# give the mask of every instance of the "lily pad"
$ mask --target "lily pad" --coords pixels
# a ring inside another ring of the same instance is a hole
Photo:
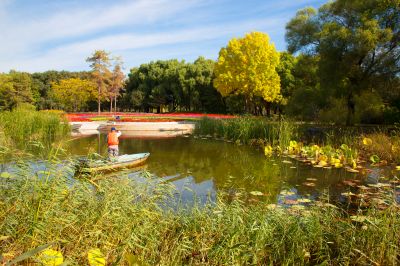
[[[380,158],[376,155],[372,155],[371,157],[370,155],[370,161],[373,163],[379,163],[380,162]]]
[[[2,172],[0,175],[1,178],[11,178],[11,174],[7,172]]]
[[[303,203],[309,203],[312,201],[310,199],[302,198],[303,199],[298,199],[298,202]]]
[[[359,222],[361,223],[367,220],[368,217],[359,215],[355,216],[350,216],[350,219],[353,221]]]
[[[90,266],[105,266],[106,264],[105,257],[100,250],[101,249],[95,248],[97,249],[93,249],[89,250],[89,251],[87,255],[88,257],[88,261]]]
[[[297,204],[299,202],[296,200],[286,199],[284,202],[284,204],[291,205]]]
[[[249,193],[255,196],[263,196],[264,194],[262,192],[258,191],[252,191]]]
[[[279,193],[282,195],[288,196],[295,195],[295,193],[291,191],[284,190]]]
[[[44,265],[50,265],[55,266],[63,264],[64,261],[63,256],[61,252],[53,249],[48,248],[41,252],[38,256],[38,260]]]
[[[359,171],[355,169],[350,168],[346,168],[346,171],[352,173],[359,173]]]
[[[292,205],[291,208],[295,210],[304,210],[305,208],[305,206],[301,205]]]

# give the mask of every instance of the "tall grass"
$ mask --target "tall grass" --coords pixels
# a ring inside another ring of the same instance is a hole
[[[282,119],[281,121],[277,122],[268,121],[267,119],[258,117],[240,117],[242,118],[226,119],[221,119],[203,118],[196,122],[195,134],[202,135],[212,135],[234,141],[239,141],[243,143],[250,143],[252,140],[259,139],[263,140],[273,145],[278,145],[282,147],[288,146],[291,139],[295,138],[297,133],[297,126],[292,122]]]
[[[6,178],[0,178],[0,252],[6,261],[44,244],[52,243],[52,248],[61,251],[67,262],[73,265],[87,265],[87,251],[93,248],[99,248],[110,265],[133,265],[132,260],[141,265],[303,265],[307,264],[342,265],[395,265],[399,263],[399,254],[400,215],[395,204],[383,211],[372,209],[366,214],[369,218],[364,223],[351,221],[344,212],[334,208],[314,206],[308,211],[295,212],[283,209],[271,209],[265,204],[247,205],[238,200],[227,203],[220,198],[216,204],[188,209],[170,204],[172,188],[165,184],[155,184],[150,176],[147,182],[137,182],[127,177],[106,178],[95,181],[75,180],[71,178],[72,168],[49,165],[45,171],[34,173],[22,167]],[[23,263],[33,262],[37,257],[32,256]]]
[[[374,155],[378,156],[380,160],[385,160],[389,162],[400,163],[400,135],[398,131],[397,131],[390,135],[382,133],[375,133],[363,135],[363,138],[369,138],[372,142],[368,145],[364,145],[360,139],[356,143],[360,150],[368,157]]]
[[[46,144],[53,142],[55,140],[68,134],[70,130],[68,123],[57,113],[41,111],[37,111],[31,108],[25,107],[21,107],[10,111],[0,112],[0,133],[5,138],[0,145],[5,143],[7,141],[15,146],[19,148],[25,148],[31,141],[39,141]]]

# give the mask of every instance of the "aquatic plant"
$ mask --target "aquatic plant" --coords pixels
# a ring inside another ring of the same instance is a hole
[[[279,146],[282,148],[286,147],[291,139],[296,137],[297,126],[292,122],[283,119],[279,121],[270,121],[265,118],[255,117],[243,117],[232,119],[219,119],[203,118],[196,122],[196,125],[194,133],[198,135],[210,135],[232,141],[238,141],[242,143],[249,144],[257,142],[257,140],[261,140],[265,143],[268,143],[274,146]]]
[[[145,176],[147,182],[140,182],[124,176],[95,177],[96,181],[75,180],[71,178],[73,170],[69,165],[54,160],[43,169],[33,172],[25,165],[21,164],[11,173],[0,178],[0,261],[5,262],[18,258],[21,265],[52,258],[56,264],[62,261],[77,265],[103,265],[107,264],[126,265],[217,265],[282,264],[286,265],[319,264],[331,265],[348,264],[367,264],[394,265],[399,263],[400,245],[397,238],[400,233],[400,218],[398,205],[392,201],[385,210],[370,208],[361,213],[351,215],[327,202],[311,202],[306,199],[300,199],[288,209],[274,204],[244,204],[240,198],[229,202],[224,201],[224,194],[220,195],[215,203],[202,206],[196,205],[189,209],[173,199],[174,189],[167,183],[161,183],[150,175]],[[48,249],[43,258],[41,250]],[[286,191],[284,195],[290,195],[290,191]],[[300,204],[309,204],[308,208]],[[254,191],[255,196],[261,194]]]
[[[371,156],[374,156],[374,159],[379,158],[380,161],[383,161],[400,163],[400,134],[396,131],[391,135],[385,134],[381,132],[370,134],[364,135],[353,143],[362,151],[366,158],[371,158]]]
[[[330,168],[332,167],[339,168],[346,166],[348,171],[353,172],[357,172],[356,168],[359,168],[358,162],[360,161],[358,155],[358,151],[349,147],[345,144],[343,144],[338,148],[334,148],[330,145],[320,146],[315,144],[311,145],[306,145],[301,142],[298,142],[294,140],[291,140],[288,146],[282,152],[287,155],[302,162],[311,164],[315,167],[319,167]]]
[[[70,128],[68,124],[59,113],[44,111],[35,111],[34,109],[22,106],[10,111],[0,112],[0,122],[2,134],[12,143],[8,143],[20,148],[24,148],[33,141],[40,141],[41,143],[48,144],[61,137],[68,135],[70,131]]]

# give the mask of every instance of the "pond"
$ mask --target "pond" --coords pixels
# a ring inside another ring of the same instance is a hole
[[[127,154],[147,152],[151,153],[146,165],[146,170],[163,181],[169,182],[175,185],[184,201],[191,201],[194,195],[203,202],[207,200],[213,201],[220,190],[233,194],[240,193],[249,195],[248,200],[253,201],[265,201],[283,204],[293,204],[296,200],[309,199],[313,200],[323,195],[334,202],[346,202],[346,197],[341,194],[354,190],[356,186],[379,183],[382,176],[392,175],[391,169],[371,167],[362,173],[351,173],[341,169],[329,169],[315,168],[287,157],[278,157],[267,159],[260,149],[209,138],[200,138],[192,137],[160,138],[122,138],[120,142],[120,154]],[[95,152],[106,156],[107,148],[105,135],[99,134],[91,136],[79,138],[70,141],[68,151],[75,155],[85,155]],[[138,174],[135,170],[127,174],[137,179]]]

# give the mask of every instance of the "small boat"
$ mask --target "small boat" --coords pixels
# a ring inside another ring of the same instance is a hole
[[[87,173],[91,174],[98,173],[102,173],[116,171],[128,168],[132,168],[137,167],[143,165],[150,155],[150,153],[140,153],[138,154],[128,154],[115,157],[108,160],[85,161],[81,161],[78,167],[78,173]]]

